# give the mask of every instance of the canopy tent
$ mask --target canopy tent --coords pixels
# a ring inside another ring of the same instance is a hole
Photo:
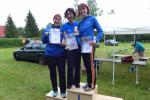
[[[112,14],[104,16],[97,17],[98,20],[100,24],[101,25],[104,32],[104,42],[105,40],[105,35],[112,35],[114,36],[114,40],[116,40],[115,35],[134,35],[134,42],[136,39],[135,35],[138,34],[150,34],[150,16],[150,12],[148,12],[149,14],[148,14],[144,12],[143,13],[143,14],[131,16],[132,15],[126,15],[126,14],[124,15]],[[111,70],[113,70],[112,77],[112,84],[114,84],[115,74],[115,60],[114,62],[115,57],[113,56],[113,66],[112,64],[113,69]],[[113,54],[114,56],[115,50],[115,44],[114,46],[113,50]]]
[[[104,34],[113,34],[114,30],[116,31],[116,35],[119,34],[117,35],[126,34],[150,34],[150,11],[149,9],[144,11],[143,11],[139,13],[131,13],[133,14],[122,13],[110,14],[99,16],[97,18],[101,26],[104,31]]]
[[[150,26],[145,26],[147,27],[136,28],[135,31],[136,34],[150,34]]]

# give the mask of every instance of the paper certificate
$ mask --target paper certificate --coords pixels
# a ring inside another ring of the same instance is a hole
[[[68,34],[70,35],[66,35],[66,39],[68,48],[70,50],[78,49],[77,41],[74,35],[72,34]]]
[[[81,40],[82,44],[81,42],[81,53],[91,53],[92,51],[92,46],[89,45],[90,41],[91,41],[90,38],[86,37],[82,37]]]
[[[60,38],[60,29],[52,28],[49,35],[49,39],[50,43],[56,44],[60,44],[61,39]]]

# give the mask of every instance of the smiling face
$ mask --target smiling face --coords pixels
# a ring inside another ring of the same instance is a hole
[[[54,25],[58,26],[59,25],[61,24],[61,16],[59,15],[55,15],[53,19]]]
[[[82,3],[78,6],[78,13],[79,15],[78,16],[82,18],[87,17],[85,16],[89,15],[89,8],[86,4]]]
[[[82,17],[84,17],[88,15],[88,13],[86,12],[88,12],[86,7],[81,7],[77,10],[79,11],[79,15]]]
[[[74,14],[70,11],[67,11],[66,16],[68,21],[72,23],[73,22],[75,17],[74,18]]]

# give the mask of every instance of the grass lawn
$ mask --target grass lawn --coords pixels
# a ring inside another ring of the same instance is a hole
[[[12,52],[17,48],[0,48],[0,100],[45,100],[45,94],[49,92],[51,89],[51,84],[49,78],[49,74],[47,66],[43,66],[35,63],[20,61],[15,61],[12,56]],[[128,72],[128,67],[131,65],[127,64],[116,64],[115,73],[115,83],[116,84],[112,85],[112,63],[103,63],[98,73],[97,79],[98,89],[98,93],[105,95],[120,97],[121,97],[125,100],[149,100],[150,96],[150,89],[149,91],[150,85],[150,60],[147,65],[143,67],[139,68],[140,80],[140,82],[137,86],[135,83],[135,73],[133,72]],[[108,54],[112,52],[113,47],[109,46],[104,47],[103,43],[96,51],[96,56],[99,57],[104,56],[108,57],[110,55]],[[115,48],[115,50],[119,50],[121,48],[127,48],[128,50],[127,54],[131,53],[133,49],[129,44],[125,43],[123,44],[119,44],[119,46]],[[85,82],[86,78],[86,76],[85,72],[82,72],[81,82]],[[147,48],[149,48],[150,47],[150,43],[146,43],[143,45]],[[150,50],[146,50],[146,56],[150,56]]]

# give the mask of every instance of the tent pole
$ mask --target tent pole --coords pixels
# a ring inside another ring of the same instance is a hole
[[[114,42],[113,48],[114,48],[113,53],[113,76],[112,83],[114,86],[115,74],[115,44]],[[115,35],[115,29],[114,32],[114,41],[116,40]]]
[[[136,42],[136,28],[134,31],[134,42]]]
[[[104,32],[104,56],[106,56],[105,45],[105,39],[106,37]]]

